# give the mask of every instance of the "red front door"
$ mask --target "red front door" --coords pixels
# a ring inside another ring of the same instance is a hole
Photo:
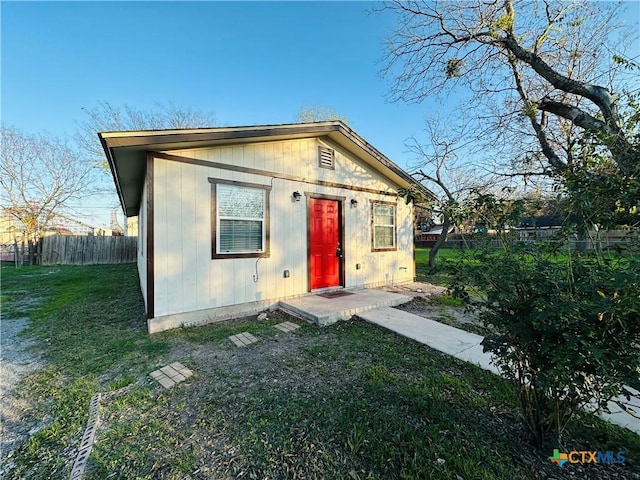
[[[314,289],[338,286],[340,285],[340,267],[341,257],[337,253],[341,247],[340,242],[340,231],[339,202],[335,200],[317,199],[311,198],[310,203],[309,226],[310,244],[310,289]]]

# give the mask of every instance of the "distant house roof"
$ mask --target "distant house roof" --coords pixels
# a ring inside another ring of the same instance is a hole
[[[211,146],[230,145],[251,142],[327,137],[366,163],[403,189],[414,185],[430,198],[435,198],[434,194],[428,190],[341,121],[311,123],[231,127],[173,130],[124,131],[116,132],[102,132],[98,134],[108,160],[123,210],[127,216],[138,215],[139,206],[145,174],[147,153],[154,152]]]
[[[564,215],[544,215],[533,217],[528,217],[522,218],[518,224],[518,228],[540,228],[561,226],[567,223],[575,223],[577,219],[576,215],[572,214],[568,216]]]
[[[442,233],[443,229],[443,225],[434,225],[428,230],[422,232],[422,234],[429,235],[439,235]],[[454,227],[450,226],[447,233],[450,233],[454,231]]]

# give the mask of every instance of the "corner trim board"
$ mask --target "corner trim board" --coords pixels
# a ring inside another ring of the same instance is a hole
[[[147,199],[146,232],[147,260],[146,264],[147,270],[146,278],[147,288],[147,320],[152,319],[155,315],[154,306],[155,302],[154,281],[154,224],[153,220],[154,216],[154,193],[153,189],[154,179],[153,177],[154,155],[148,153],[147,158],[146,184],[147,188]]]

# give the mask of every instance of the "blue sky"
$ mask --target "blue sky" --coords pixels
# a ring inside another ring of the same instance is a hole
[[[213,112],[218,126],[290,123],[294,121],[300,108],[316,104],[329,107],[349,118],[351,127],[395,162],[407,168],[406,138],[421,133],[429,106],[390,103],[387,99],[390,83],[379,75],[383,53],[383,38],[391,32],[394,20],[388,15],[369,14],[369,10],[381,4],[361,2],[8,2],[2,1],[2,122],[29,132],[43,132],[70,137],[84,117],[83,108],[92,108],[103,100],[117,106],[127,104],[140,108],[154,108],[159,103]]]
[[[426,105],[391,104],[386,98],[389,82],[379,76],[384,36],[390,33],[393,23],[391,17],[367,13],[375,4],[364,2],[262,2],[258,3],[196,2],[192,3],[156,2],[86,2],[2,3],[2,120],[28,131],[48,131],[57,135],[72,134],[76,121],[83,119],[82,107],[94,107],[99,101],[153,108],[157,102],[214,112],[218,125],[249,125],[293,122],[300,107],[318,104],[328,106],[348,117],[353,128],[397,163],[403,164],[404,140],[422,130]]]
[[[159,103],[213,112],[218,126],[293,123],[299,108],[317,104],[329,107],[348,117],[350,126],[392,160],[405,168],[414,163],[404,144],[409,137],[422,135],[425,116],[440,112],[445,106],[425,102],[421,104],[390,103],[387,99],[391,80],[380,77],[384,38],[393,30],[393,17],[367,12],[381,3],[357,2],[1,2],[2,28],[2,122],[30,133],[42,132],[71,137],[84,115],[82,109],[95,107],[101,101],[151,110]],[[446,108],[452,108],[456,98],[451,98]]]

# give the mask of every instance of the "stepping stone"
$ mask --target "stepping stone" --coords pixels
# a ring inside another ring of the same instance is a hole
[[[244,347],[257,342],[259,340],[249,332],[241,332],[241,333],[228,337],[231,342],[238,347]]]
[[[193,375],[193,372],[180,363],[178,361],[154,371],[149,375],[165,388],[168,389],[185,380]]]
[[[288,322],[284,322],[274,325],[275,328],[283,332],[288,333],[292,332],[296,330],[301,327],[299,325],[292,322],[286,321]]]

